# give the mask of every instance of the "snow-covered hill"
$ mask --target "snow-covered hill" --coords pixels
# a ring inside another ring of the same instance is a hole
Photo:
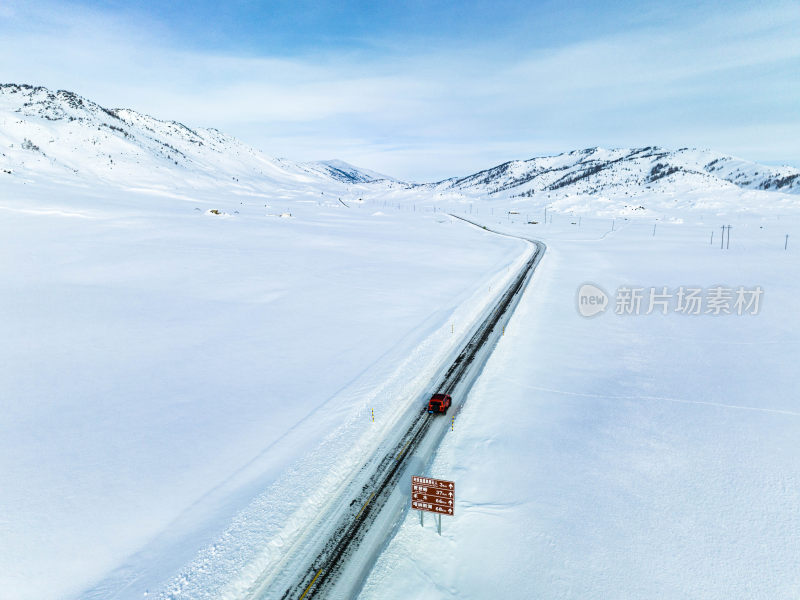
[[[17,84],[0,84],[0,175],[37,181],[43,179],[92,185],[103,183],[138,189],[173,189],[176,185],[217,191],[221,185],[234,192],[250,193],[318,189],[342,190],[351,185],[367,185],[373,194],[403,188],[413,191],[455,192],[473,196],[531,197],[543,192],[556,196],[581,195],[637,196],[655,191],[704,191],[745,189],[800,193],[800,170],[789,167],[769,167],[711,151],[684,148],[674,151],[653,146],[635,149],[612,149],[592,148],[549,156],[507,162],[470,175],[422,185],[405,184],[393,178],[337,160],[298,163],[278,158],[273,158],[216,129],[191,128],[176,121],[164,121],[128,109],[107,109],[72,92]]]
[[[653,189],[674,187],[709,190],[730,188],[734,186],[745,189],[774,190],[800,194],[800,170],[789,167],[769,167],[710,151],[684,148],[674,151],[652,146],[638,149],[614,149],[592,148],[522,161],[510,161],[465,177],[448,179],[431,185],[439,190],[491,193],[505,192],[512,196],[529,196],[542,192],[585,194],[610,194],[623,189],[629,195],[648,193]]]
[[[113,109],[105,108],[72,92],[61,90],[54,92],[42,87],[2,83],[0,90],[0,175],[10,175],[32,180],[51,179],[93,184],[98,182],[138,188],[188,185],[194,188],[218,188],[220,184],[252,190],[281,189],[369,181],[379,178],[370,173],[336,161],[301,164],[269,157],[242,142],[215,129],[190,128],[178,122],[160,120],[129,109]]]
[[[347,183],[397,182],[395,178],[373,171],[355,166],[344,161],[334,159],[331,160],[302,163],[303,167],[321,172],[334,179]]]

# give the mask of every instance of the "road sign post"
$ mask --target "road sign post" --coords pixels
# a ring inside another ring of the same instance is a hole
[[[431,512],[438,516],[437,531],[441,536],[441,515],[453,516],[455,501],[455,482],[419,476],[412,476],[411,485],[411,508],[420,511],[420,522],[423,527],[423,512]]]

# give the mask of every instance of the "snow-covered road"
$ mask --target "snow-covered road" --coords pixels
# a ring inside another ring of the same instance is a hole
[[[329,509],[319,514],[278,563],[263,573],[246,593],[247,598],[259,599],[272,598],[318,597],[347,599],[356,596],[375,561],[409,508],[410,475],[426,475],[434,453],[447,431],[452,428],[451,419],[428,415],[424,410],[426,395],[433,391],[447,392],[455,399],[448,415],[455,418],[496,343],[503,334],[505,325],[512,314],[545,250],[541,242],[530,240],[530,244],[518,272],[495,302],[488,307],[465,337],[463,344],[456,346],[457,354],[443,364],[425,392],[409,408],[376,451],[357,472],[343,492],[329,504]]]

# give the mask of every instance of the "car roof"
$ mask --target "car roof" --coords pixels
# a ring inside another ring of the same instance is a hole
[[[448,397],[448,395],[447,394],[437,393],[438,394],[434,394],[431,399],[444,399]]]

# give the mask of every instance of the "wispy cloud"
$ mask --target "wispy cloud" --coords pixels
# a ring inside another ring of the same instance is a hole
[[[662,144],[707,146],[759,160],[796,159],[800,154],[800,72],[800,11],[793,3],[729,13],[687,27],[653,26],[616,35],[602,35],[548,48],[524,49],[506,46],[501,40],[478,40],[403,53],[374,41],[375,53],[342,50],[285,57],[191,49],[176,45],[167,26],[110,13],[17,3],[0,5],[0,72],[2,79],[71,89],[105,105],[126,106],[161,117],[225,130],[271,154],[300,159],[340,157],[378,170],[417,180],[442,177],[489,166],[491,162],[590,145]]]

